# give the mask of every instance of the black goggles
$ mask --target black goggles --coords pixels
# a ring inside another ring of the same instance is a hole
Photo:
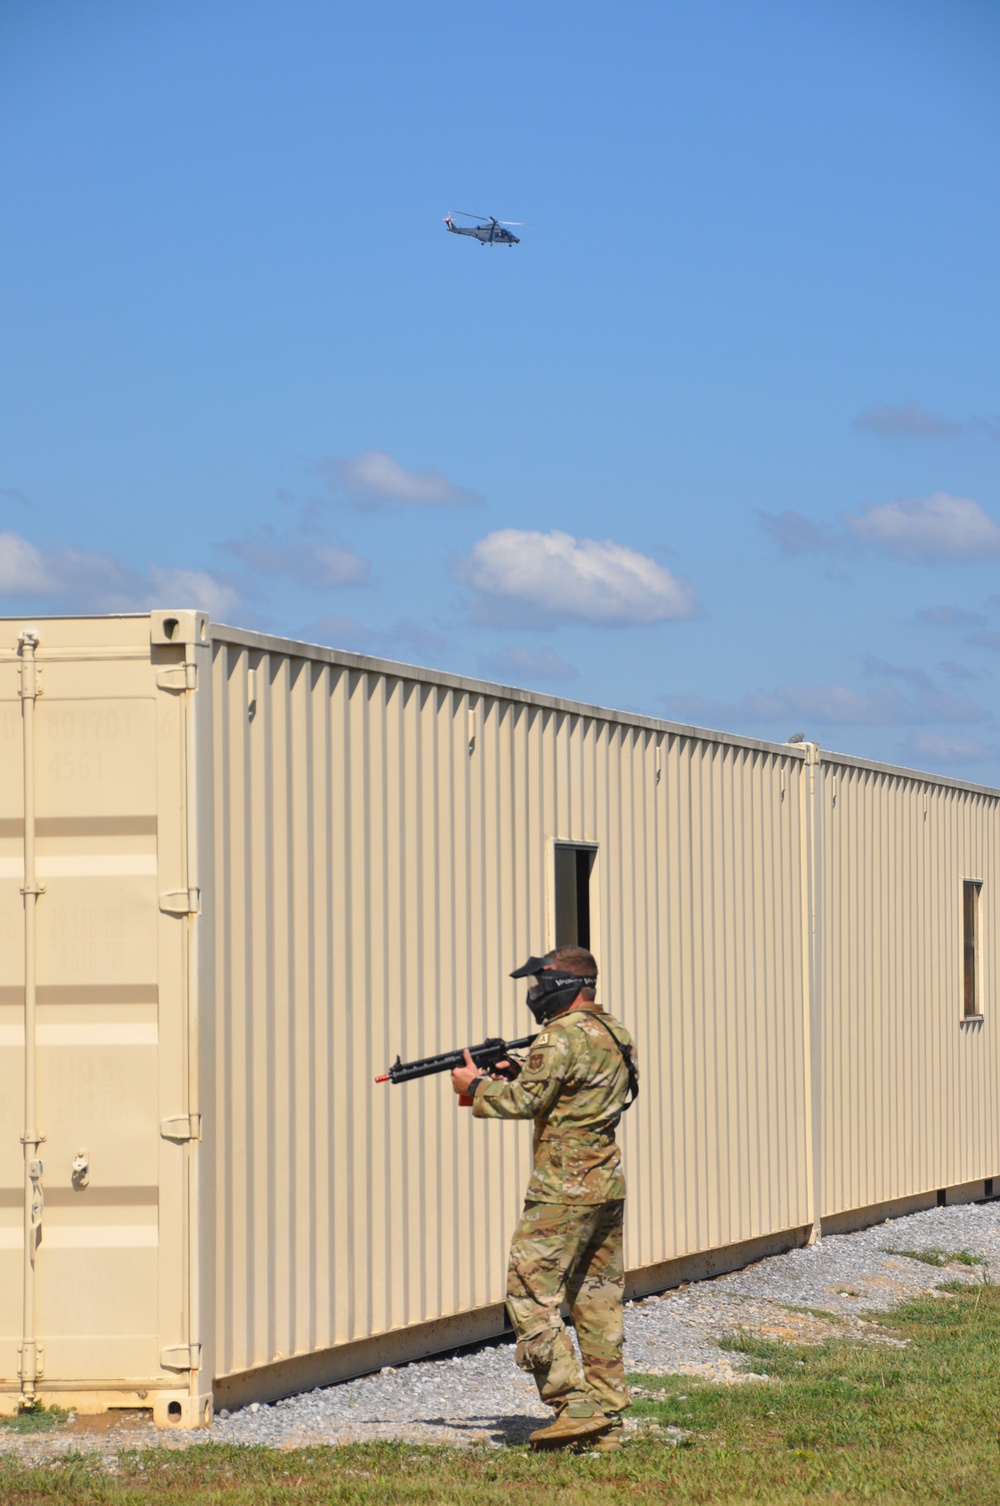
[[[537,1002],[557,992],[562,992],[572,987],[576,993],[585,988],[596,989],[597,977],[586,977],[560,969],[548,962],[546,958],[531,956],[527,962],[510,974],[512,978],[530,977],[534,980],[528,991],[528,1002]]]
[[[572,989],[576,992],[586,988],[596,988],[597,978],[587,977],[551,969],[537,976],[528,991],[528,1001],[534,1002],[545,998],[556,992],[562,992]]]

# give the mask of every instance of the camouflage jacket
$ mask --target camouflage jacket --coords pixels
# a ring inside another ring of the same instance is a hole
[[[534,1166],[526,1197],[533,1202],[597,1204],[625,1197],[625,1185],[615,1133],[628,1093],[628,1071],[608,1026],[625,1047],[633,1043],[629,1032],[595,1003],[575,1008],[549,1022],[539,1033],[519,1077],[513,1082],[482,1079],[476,1087],[472,1111],[477,1118],[534,1119]]]

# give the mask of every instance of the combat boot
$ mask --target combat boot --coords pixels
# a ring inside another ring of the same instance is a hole
[[[625,1433],[623,1416],[620,1412],[612,1412],[607,1414],[608,1427],[607,1431],[583,1441],[578,1448],[581,1453],[589,1450],[602,1453],[616,1451],[621,1448]]]
[[[580,1442],[591,1441],[608,1432],[613,1427],[608,1417],[589,1401],[570,1401],[550,1425],[536,1430],[529,1435],[529,1441],[534,1449],[556,1448],[570,1446]]]

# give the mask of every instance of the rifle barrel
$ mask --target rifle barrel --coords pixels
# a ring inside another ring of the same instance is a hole
[[[376,1083],[390,1081],[396,1084],[451,1070],[464,1064],[464,1047],[448,1052],[404,1063],[398,1058],[389,1071],[376,1077]],[[490,1038],[468,1049],[475,1064],[489,1066],[505,1058],[509,1051],[523,1049],[531,1045],[536,1036],[532,1035],[509,1041],[499,1038]]]

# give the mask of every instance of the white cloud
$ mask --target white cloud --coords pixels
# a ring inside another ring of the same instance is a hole
[[[475,594],[477,615],[486,620],[522,623],[572,620],[607,625],[637,625],[694,616],[699,608],[695,592],[688,582],[676,577],[648,556],[610,540],[577,539],[567,533],[506,529],[493,532],[476,543],[468,557],[454,568],[455,576]]]
[[[369,578],[371,573],[371,563],[368,558],[358,555],[348,548],[324,543],[316,543],[310,550],[317,583],[328,587],[364,584]]]
[[[809,553],[844,553],[857,545],[850,535],[838,530],[828,523],[807,518],[796,511],[788,509],[776,515],[758,510],[758,518],[761,527],[777,545],[782,553],[792,556]]]
[[[923,500],[900,500],[869,506],[859,518],[849,516],[847,520],[853,532],[867,543],[902,559],[913,562],[931,562],[943,559],[962,562],[974,562],[1000,555],[1000,526],[973,500],[939,492]]]
[[[136,610],[135,598],[144,586],[144,577],[111,554],[85,552],[70,548],[43,550],[19,534],[8,532],[0,534],[0,589],[16,597],[44,598],[81,610]]]
[[[400,620],[391,627],[385,636],[388,643],[396,648],[417,648],[423,654],[438,654],[449,648],[449,640],[439,631],[408,620]]]
[[[0,591],[12,594],[31,594],[48,592],[52,587],[52,581],[40,551],[27,540],[13,532],[0,532]]]
[[[287,576],[302,585],[315,588],[328,589],[367,584],[371,575],[371,561],[346,547],[313,540],[281,536],[268,528],[259,534],[244,540],[227,541],[222,548],[239,558],[256,574]]]
[[[408,469],[384,451],[369,449],[351,457],[326,459],[316,468],[326,475],[333,489],[341,491],[359,507],[374,508],[392,502],[419,506],[450,507],[481,503],[482,499],[474,492],[459,486],[434,467],[422,470]]]
[[[232,612],[240,601],[236,588],[206,572],[190,569],[152,566],[143,574],[112,555],[71,549],[44,550],[15,533],[0,533],[0,592],[21,599],[30,599],[36,610],[95,612],[142,611],[155,606],[198,606],[211,612]]]
[[[980,722],[990,720],[989,711],[969,697],[956,696],[931,688],[906,696],[892,685],[881,684],[868,693],[858,692],[840,683],[814,687],[787,685],[771,691],[759,689],[732,703],[704,699],[699,697],[671,695],[662,698],[672,717],[702,725],[731,726],[766,723],[786,724],[790,733],[797,726],[919,725],[940,722]]]
[[[913,399],[901,405],[883,404],[862,412],[855,420],[855,428],[872,432],[884,437],[944,437],[958,433],[966,426],[961,423],[947,418],[924,407]]]
[[[976,501],[940,492],[920,500],[902,499],[868,506],[860,516],[845,515],[846,528],[807,518],[791,509],[778,514],[758,513],[759,524],[785,554],[848,554],[866,546],[910,562],[930,564],[942,561],[972,563],[1000,555],[1000,526]]]
[[[965,630],[964,643],[968,646],[987,649],[994,653],[1000,651],[1000,630],[990,626],[990,615],[1000,609],[1000,596],[992,594],[984,602],[984,611],[978,612],[946,605],[940,605],[919,610],[916,615],[918,620],[936,627],[953,628]]]
[[[985,648],[994,652],[1000,651],[1000,632],[992,629],[983,628],[967,636],[964,641],[969,646]]]
[[[984,762],[993,758],[997,750],[976,737],[955,736],[929,731],[914,735],[911,746],[916,756],[930,758],[937,762],[952,763]]]
[[[372,654],[376,652],[376,633],[356,619],[336,614],[327,614],[305,629],[305,637],[308,641],[357,652]]]
[[[933,626],[956,627],[972,627],[980,625],[984,620],[981,613],[971,612],[964,608],[957,608],[943,604],[935,606],[919,609],[916,615],[919,620]]]
[[[413,650],[417,650],[421,662],[431,662],[449,647],[448,640],[437,631],[403,619],[385,629],[370,628],[356,619],[336,614],[327,614],[308,626],[305,632],[308,640],[385,658],[413,662]]]
[[[183,608],[190,607],[205,610],[215,621],[231,617],[239,608],[240,598],[238,591],[205,572],[191,569],[174,569],[152,566],[148,573],[155,592],[155,603],[160,606]]]
[[[959,664],[957,660],[939,660],[938,669],[950,679],[979,679],[975,669],[970,669],[964,664]]]
[[[499,678],[506,683],[562,681],[578,678],[577,668],[562,659],[551,647],[544,646],[538,649],[516,645],[504,648],[501,653],[491,657],[485,661],[486,672]]]
[[[898,666],[884,660],[869,652],[861,656],[861,662],[864,674],[873,677],[879,677],[884,680],[898,679],[920,693],[933,693],[935,687],[931,675],[924,669],[908,666]]]
[[[995,440],[1000,439],[1000,416],[974,415],[964,420],[952,419],[924,407],[913,399],[902,404],[882,404],[862,412],[854,421],[856,429],[873,433],[885,438],[941,438],[964,434],[980,435]]]
[[[967,681],[978,677],[975,671],[971,670],[960,662],[952,660],[944,660],[939,662],[938,668],[951,679],[962,681]]]

